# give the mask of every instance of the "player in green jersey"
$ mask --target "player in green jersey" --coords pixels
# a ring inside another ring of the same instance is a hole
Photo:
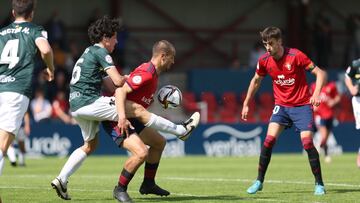
[[[12,0],[12,11],[15,21],[9,25],[0,29],[0,175],[4,164],[4,155],[17,134],[21,125],[25,113],[29,104],[29,98],[31,94],[31,89],[32,77],[35,65],[35,57],[38,50],[40,51],[43,60],[47,66],[46,72],[48,81],[53,80],[54,74],[53,53],[47,39],[47,33],[42,27],[30,22],[33,18],[35,5],[35,0]]]

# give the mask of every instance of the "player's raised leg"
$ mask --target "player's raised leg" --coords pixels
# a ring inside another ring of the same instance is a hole
[[[198,112],[193,113],[191,117],[182,124],[179,125],[174,123],[169,120],[148,111],[142,106],[134,102],[126,101],[126,116],[129,118],[136,118],[147,127],[149,127],[163,132],[167,132],[176,135],[180,139],[184,141],[190,136],[193,131],[198,125],[200,121],[200,113]]]

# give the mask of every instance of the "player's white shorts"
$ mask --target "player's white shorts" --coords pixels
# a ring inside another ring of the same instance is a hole
[[[25,132],[24,127],[20,127],[20,129],[19,129],[17,134],[16,135],[16,140],[21,141],[25,141],[26,137],[26,136]]]
[[[356,129],[360,129],[360,96],[353,96],[352,99],[352,104],[355,120],[356,125]]]
[[[14,134],[15,135],[17,134],[22,123],[23,118],[28,108],[29,102],[29,98],[21,94],[13,92],[1,92],[0,95],[0,129],[1,129]]]
[[[111,121],[117,121],[118,117],[115,104],[115,97],[105,97],[103,96],[96,100],[91,104],[80,108],[74,112],[71,112],[72,115],[77,122],[81,129],[82,134],[84,141],[89,141],[95,138],[95,137],[99,131],[99,127],[100,121],[110,120]]]

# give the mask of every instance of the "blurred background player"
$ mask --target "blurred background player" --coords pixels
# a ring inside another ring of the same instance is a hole
[[[355,120],[355,128],[359,130],[360,128],[360,94],[359,90],[360,80],[360,57],[359,59],[353,60],[351,65],[347,68],[345,75],[345,83],[350,93],[353,97],[352,98],[352,104]],[[359,149],[357,159],[357,165],[360,169],[360,147]]]
[[[17,165],[21,166],[25,166],[25,155],[26,151],[25,146],[25,140],[30,134],[31,127],[30,126],[30,116],[29,112],[26,112],[24,116],[23,122],[13,142],[9,147],[7,153],[7,155],[12,166],[17,166]],[[18,149],[14,148],[16,144]],[[17,157],[18,159],[18,164],[17,161]]]
[[[258,191],[262,190],[266,171],[271,159],[272,150],[277,138],[283,130],[290,127],[294,124],[297,130],[299,130],[303,146],[307,153],[312,172],[315,178],[315,195],[325,195],[325,189],[322,177],[318,151],[316,149],[313,144],[313,126],[314,126],[312,105],[317,107],[320,103],[320,92],[325,79],[325,72],[319,68],[303,53],[297,49],[291,48],[283,47],[281,30],[276,27],[266,27],[260,34],[267,53],[260,57],[255,74],[250,83],[246,97],[243,103],[242,115],[242,119],[247,120],[249,109],[249,104],[251,100],[260,86],[262,79],[268,74],[272,77],[275,104],[268,128],[267,134],[260,154],[257,179],[247,191],[250,194],[254,194]],[[306,82],[306,71],[310,72],[316,76],[316,87],[312,96],[310,95],[308,86]]]
[[[47,39],[47,32],[40,26],[31,23],[34,15],[35,2],[32,0],[12,0],[12,13],[15,18],[14,22],[0,30],[0,50],[1,54],[0,61],[0,73],[1,77],[0,90],[0,175],[4,164],[4,155],[17,134],[21,125],[23,117],[29,106],[29,99],[31,95],[31,87],[35,65],[34,60],[38,49],[42,58],[47,66],[46,72],[47,80],[49,81],[53,80],[54,74],[53,53]]]
[[[127,192],[127,187],[140,165],[145,161],[144,179],[139,190],[140,194],[153,194],[161,196],[166,196],[171,193],[159,187],[155,182],[155,176],[160,162],[161,156],[166,144],[166,139],[155,130],[149,127],[151,123],[156,122],[157,116],[152,114],[149,122],[144,125],[137,119],[131,118],[126,113],[126,99],[135,102],[147,108],[153,103],[155,94],[158,84],[158,76],[163,72],[169,70],[174,63],[175,53],[175,48],[171,43],[165,40],[162,40],[155,43],[152,50],[152,57],[150,61],[142,64],[131,73],[124,86],[116,90],[119,97],[119,105],[117,106],[119,115],[119,128],[112,132],[113,128],[108,124],[104,124],[106,130],[113,138],[117,138],[116,143],[131,152],[131,156],[126,160],[117,185],[114,190],[113,196],[121,202],[127,202],[132,201]],[[193,129],[197,127],[200,119],[200,113],[195,113],[184,125],[191,129],[188,133],[178,138],[183,140],[187,139]],[[135,132],[129,132],[129,136],[125,137],[123,132],[127,129],[126,123],[128,118],[134,127]]]
[[[336,83],[332,81],[325,84],[322,89],[320,95],[321,102],[319,106],[314,108],[314,115],[316,127],[321,136],[320,147],[324,150],[325,160],[326,164],[331,162],[331,158],[328,152],[327,140],[331,131],[333,127],[334,117],[334,109],[336,105],[340,102],[341,97],[337,90]],[[312,82],[311,87],[311,95],[315,90],[316,84]]]

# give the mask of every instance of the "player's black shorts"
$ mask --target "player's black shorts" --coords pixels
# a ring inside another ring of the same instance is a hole
[[[121,134],[119,129],[117,126],[117,122],[111,121],[103,121],[102,124],[103,128],[107,134],[111,137],[114,142],[120,147],[120,145],[126,137],[125,134]],[[129,118],[131,119],[128,119],[134,128],[135,129],[128,129],[129,134],[132,134],[136,132],[138,134],[140,134],[145,127],[141,122],[134,118]]]

